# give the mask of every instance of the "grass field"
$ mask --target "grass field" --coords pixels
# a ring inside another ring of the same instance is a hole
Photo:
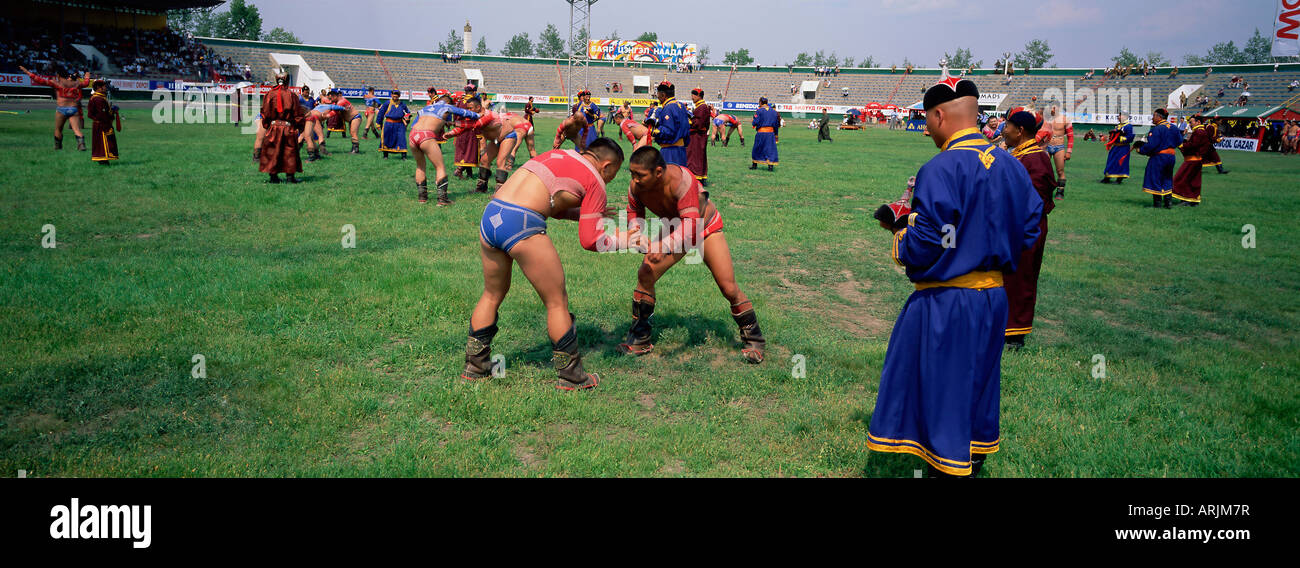
[[[304,185],[267,185],[250,160],[252,140],[230,125],[156,125],[143,107],[126,111],[120,162],[103,169],[72,149],[51,151],[49,109],[1,116],[0,303],[0,475],[59,476],[818,476],[911,477],[923,464],[917,457],[869,453],[864,443],[892,321],[913,287],[887,257],[889,239],[869,215],[878,204],[897,198],[907,178],[936,151],[928,137],[884,130],[834,133],[835,143],[817,145],[813,130],[785,128],[777,172],[749,171],[749,147],[710,148],[712,195],[723,214],[741,287],[753,298],[770,348],[761,366],[745,365],[728,308],[703,265],[678,265],[659,285],[656,353],[636,360],[615,350],[626,330],[639,255],[587,253],[577,245],[576,224],[553,220],[550,232],[560,251],[587,366],[605,379],[597,392],[556,393],[541,303],[520,273],[502,312],[494,353],[506,356],[506,376],[474,385],[459,380],[469,313],[482,289],[476,227],[488,195],[472,194],[473,181],[452,180],[452,208],[416,205],[412,161],[380,160],[373,138],[356,157],[334,136],[331,157],[305,166]],[[1145,158],[1135,157],[1135,179],[1119,187],[1096,184],[1105,155],[1102,145],[1081,142],[1069,167],[1068,197],[1052,215],[1035,328],[1026,350],[1003,357],[1002,448],[983,470],[992,477],[1291,477],[1300,474],[1300,284],[1296,157],[1224,152],[1231,176],[1206,175],[1203,207],[1153,211],[1139,186]],[[625,171],[609,186],[611,204],[623,206],[629,177]],[[556,119],[539,120],[539,145],[548,148]],[[57,248],[41,248],[44,224],[55,225]],[[356,248],[340,246],[345,223],[356,227]],[[1241,246],[1245,224],[1256,227],[1256,249]],[[206,378],[191,377],[196,353],[205,358]],[[806,378],[791,376],[796,354],[806,360]],[[1105,378],[1093,378],[1095,355],[1105,357]]]

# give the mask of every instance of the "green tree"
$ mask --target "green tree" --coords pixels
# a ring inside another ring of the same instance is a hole
[[[490,55],[491,51],[486,43],[485,36],[481,36],[474,51],[475,54],[484,55]]]
[[[1205,64],[1214,65],[1241,64],[1246,62],[1246,55],[1237,47],[1233,41],[1216,43],[1207,53],[1203,59]]]
[[[301,44],[302,42],[297,36],[281,27],[276,27],[262,36],[262,41],[291,44]]]
[[[1161,53],[1156,51],[1149,51],[1146,55],[1146,60],[1150,65],[1158,67],[1166,67],[1171,65],[1171,61]]]
[[[1015,67],[1022,69],[1033,68],[1041,68],[1046,66],[1054,58],[1049,45],[1045,40],[1036,39],[1027,43],[1021,52],[1016,54],[1013,60]]]
[[[703,47],[698,49],[697,56],[698,62],[702,64],[707,62],[710,54],[710,48],[707,44]]]
[[[588,49],[588,40],[587,31],[584,29],[579,29],[573,38],[570,47],[570,52],[579,56],[586,56]]]
[[[1136,54],[1134,53],[1125,46],[1121,48],[1121,50],[1118,55],[1111,58],[1116,67],[1124,67],[1137,64],[1139,60]]]
[[[215,10],[215,6],[214,7],[200,8],[169,10],[167,14],[167,24],[169,28],[180,31],[187,31],[199,35],[211,36],[212,20]]]
[[[188,31],[198,36],[251,40],[262,40],[262,20],[258,8],[244,0],[232,0],[226,11],[217,11],[215,7],[178,10],[171,10],[167,12],[168,25],[175,29]]]
[[[615,28],[612,32],[607,35],[605,39],[615,41],[620,41],[621,39],[619,32]]]
[[[875,60],[873,56],[868,55],[858,62],[857,67],[860,68],[877,68],[881,67],[881,63]]]
[[[725,52],[723,62],[725,64],[729,64],[739,66],[744,66],[752,64],[754,62],[754,58],[750,55],[747,48],[742,48],[735,51],[731,51]]]
[[[963,70],[967,68],[977,68],[982,67],[983,62],[974,60],[972,51],[967,48],[960,48],[959,46],[951,56],[945,51],[944,57],[948,60],[950,69],[956,69]]]
[[[538,57],[549,58],[559,58],[564,56],[565,52],[565,41],[561,37],[557,28],[552,24],[548,23],[546,27],[540,34],[535,47],[535,52]]]
[[[262,21],[258,8],[254,5],[246,3],[245,0],[231,0],[228,11],[219,14],[215,22],[214,33],[219,37],[235,39],[254,40],[261,39]]]
[[[463,35],[454,28],[449,31],[448,37],[444,40],[440,42],[436,51],[445,54],[450,54],[461,53],[463,46]]]
[[[658,37],[656,32],[644,32],[638,36],[634,41],[641,41],[656,42],[658,41]]]
[[[796,66],[804,67],[812,65],[813,59],[808,53],[804,52],[800,52],[796,57],[793,64]]]
[[[510,39],[503,48],[501,55],[517,57],[531,57],[534,52],[534,47],[532,42],[527,33],[523,33],[517,34]]]
[[[1262,35],[1257,27],[1252,37],[1248,39],[1243,50],[1244,63],[1260,64],[1272,62],[1271,50],[1272,46],[1270,40]]]
[[[847,68],[851,68],[855,67],[856,59],[852,57],[845,57],[843,61],[843,67]]]

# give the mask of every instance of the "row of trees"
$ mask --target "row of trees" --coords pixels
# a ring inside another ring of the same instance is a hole
[[[257,6],[244,0],[231,0],[227,11],[217,11],[216,7],[169,10],[167,14],[169,28],[181,31],[187,31],[196,36],[200,36],[300,44],[301,40],[293,33],[281,27],[276,27],[267,32],[263,32],[263,23]]]
[[[188,31],[198,36],[294,43],[302,43],[296,35],[278,26],[265,33],[258,6],[244,0],[230,0],[227,10],[217,11],[214,7],[168,11],[168,23],[173,29]],[[1212,46],[1204,55],[1188,54],[1183,57],[1183,65],[1259,64],[1272,62],[1270,40],[1257,29],[1241,48],[1233,41],[1220,42]],[[514,35],[505,44],[500,53],[507,56],[561,58],[570,53],[585,53],[587,44],[585,33],[580,33],[566,49],[565,40],[556,26],[548,23],[535,41],[525,32]],[[880,68],[883,64],[870,55],[859,59],[819,50],[813,53],[801,52],[786,64],[805,67]],[[1036,39],[1029,42],[1018,52],[1012,53],[1011,64],[1018,69],[1052,67],[1053,53],[1046,40]],[[1110,60],[1117,66],[1148,64],[1160,67],[1172,65],[1170,59],[1159,52],[1149,50],[1143,58],[1125,46]],[[984,68],[984,59],[976,60],[970,48],[957,47],[953,52],[943,54],[951,69]],[[453,28],[436,49],[443,53],[458,53],[464,51],[461,32]],[[747,48],[724,52],[723,64],[746,66],[756,61]],[[492,54],[485,37],[481,36],[472,54]],[[657,32],[644,32],[635,37],[635,41],[658,41]],[[707,45],[699,50],[700,61],[707,63],[710,49]],[[1000,69],[1005,61],[1000,57],[992,63],[991,68]],[[622,39],[618,31],[614,30],[605,39],[617,40]],[[913,65],[906,57],[901,67]]]
[[[1216,65],[1239,64],[1260,64],[1273,62],[1271,55],[1272,42],[1256,28],[1252,37],[1247,40],[1242,48],[1238,48],[1233,41],[1221,42],[1216,44],[1209,49],[1205,55],[1188,54],[1184,56],[1184,65]]]
[[[585,30],[581,30],[574,38],[568,50],[558,28],[549,22],[534,41],[526,31],[510,37],[500,52],[504,56],[558,58],[565,57],[570,53],[586,54],[588,41]],[[463,51],[463,43],[461,32],[453,28],[449,33],[447,38],[438,44],[436,51],[443,53],[458,53]],[[493,54],[484,35],[478,41],[472,53],[483,55]],[[644,32],[633,40],[637,41],[658,41],[657,32]],[[710,49],[706,46],[698,51],[699,55],[702,60],[707,58]],[[615,30],[604,39],[618,40],[622,39],[618,31]]]

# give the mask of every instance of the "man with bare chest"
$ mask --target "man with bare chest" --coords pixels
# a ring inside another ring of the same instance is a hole
[[[1071,158],[1074,142],[1074,130],[1071,121],[1060,109],[1059,105],[1053,104],[1044,120],[1044,127],[1037,138],[1051,158],[1057,172],[1057,180],[1054,198],[1059,200],[1064,198],[1066,179],[1065,164]]]

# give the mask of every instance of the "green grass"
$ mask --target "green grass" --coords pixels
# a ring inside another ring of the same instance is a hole
[[[520,273],[500,315],[502,331],[492,347],[506,358],[507,376],[474,385],[458,380],[469,313],[482,288],[476,232],[486,195],[471,194],[473,181],[453,180],[451,209],[416,205],[412,161],[381,160],[371,139],[360,157],[342,154],[346,144],[332,137],[333,157],[306,166],[305,184],[268,186],[249,159],[252,140],[230,125],[154,125],[145,109],[127,110],[121,162],[102,169],[74,150],[50,151],[48,108],[28,115],[0,115],[0,153],[6,158],[0,192],[0,303],[5,339],[0,346],[0,475],[73,476],[912,476],[918,458],[867,452],[864,442],[891,325],[911,286],[888,259],[888,237],[869,216],[877,204],[897,198],[907,178],[936,151],[928,137],[890,131],[836,132],[834,144],[816,144],[814,131],[789,126],[783,133],[778,172],[748,171],[749,147],[710,148],[712,194],[724,216],[740,285],[754,301],[771,350],[761,367],[742,363],[734,324],[704,265],[678,265],[659,286],[656,353],[640,359],[622,358],[615,349],[627,327],[639,255],[600,255],[579,250],[574,222],[552,221],[588,368],[605,378],[595,393],[555,393],[541,303]],[[1300,235],[1295,183],[1300,158],[1225,152],[1231,176],[1206,175],[1204,207],[1152,212],[1138,186],[1145,158],[1135,158],[1136,179],[1120,187],[1098,185],[1104,148],[1083,142],[1070,163],[1068,197],[1052,215],[1035,330],[1025,351],[1003,357],[1002,448],[984,470],[996,477],[1297,476]],[[626,170],[609,187],[612,204],[625,204]],[[1241,248],[1243,224],[1258,228],[1257,249]],[[56,225],[58,248],[39,246],[45,223]],[[357,229],[356,249],[339,246],[344,223]],[[206,356],[207,379],[191,378],[194,354]],[[806,356],[807,378],[792,378],[791,358]],[[1108,361],[1104,380],[1090,376],[1095,353]],[[537,130],[543,147],[556,120],[542,119]]]

